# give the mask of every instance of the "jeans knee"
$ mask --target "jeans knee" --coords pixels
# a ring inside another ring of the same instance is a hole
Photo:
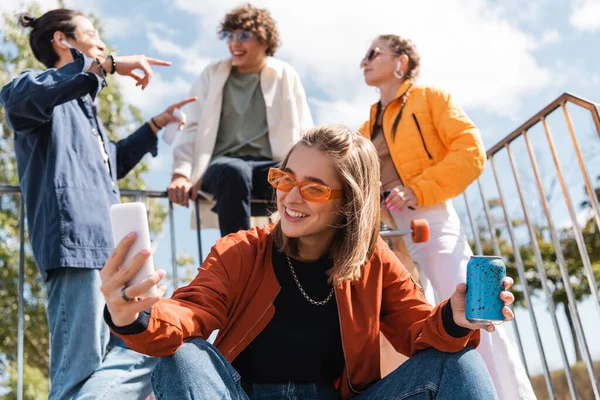
[[[473,348],[469,346],[462,350],[458,352],[454,353],[440,353],[444,355],[445,359],[444,362],[446,369],[451,368],[456,370],[456,372],[467,371],[467,372],[475,368],[480,368],[478,367],[486,368],[483,360],[479,353]]]
[[[176,353],[170,356],[161,358],[152,372],[151,379],[152,387],[158,398],[167,398],[165,394],[169,394],[169,398],[188,399],[190,393],[202,393],[214,391],[221,393],[228,391],[227,386],[239,382],[239,375],[216,348],[205,340],[199,339],[194,339],[183,344]],[[193,397],[194,398],[224,398],[222,395],[215,396]]]
[[[194,339],[189,341],[188,341],[181,345],[175,354],[160,359],[166,365],[173,365],[179,368],[184,368],[188,367],[188,364],[195,364],[199,361],[207,358],[211,358],[214,353],[214,347],[206,341],[201,339]]]
[[[451,381],[456,385],[464,384],[468,382],[472,382],[469,386],[477,387],[479,391],[484,389],[493,392],[493,385],[486,365],[479,352],[471,347],[468,347],[456,353],[439,353],[443,355],[443,381]]]
[[[463,393],[465,398],[474,399],[484,398],[487,399],[498,399],[493,383],[483,359],[477,351],[470,347],[468,347],[457,353],[445,353],[445,358],[443,362],[443,371],[440,386],[440,390],[445,391],[457,391]]]
[[[185,373],[194,370],[198,370],[197,365],[207,365],[215,363],[221,357],[219,352],[213,345],[202,339],[193,339],[181,345],[175,354],[167,357],[161,357],[155,367],[156,375],[168,369],[171,373]]]
[[[160,358],[153,370],[151,378],[153,386],[160,382],[167,382],[175,378],[179,381],[185,381],[187,375],[192,379],[202,374],[202,370],[199,366],[207,365],[214,361],[218,355],[218,351],[211,344],[204,340],[200,339],[194,339],[186,342],[178,349],[176,353],[170,356]]]
[[[413,356],[413,362],[416,362],[420,365],[429,365],[432,369],[436,369],[441,372],[461,375],[466,373],[470,373],[477,368],[481,368],[486,369],[486,366],[478,352],[471,347],[467,347],[464,349],[454,353],[440,351],[434,348],[430,348],[422,351]]]

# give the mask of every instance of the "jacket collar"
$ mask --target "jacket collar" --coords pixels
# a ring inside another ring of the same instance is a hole
[[[401,85],[396,93],[395,99],[402,97],[413,84],[413,81],[410,79],[406,79]]]
[[[371,106],[370,120],[369,129],[369,134],[372,135],[377,115],[377,112],[379,101]],[[406,79],[399,88],[396,93],[395,100],[403,96],[413,84],[413,81],[410,79]]]
[[[266,74],[270,74],[274,73],[278,77],[282,76],[283,71],[283,67],[282,62],[273,57],[267,56],[265,67],[261,71],[261,78]],[[219,70],[220,73],[225,73],[228,77],[232,69],[231,58],[229,58],[224,60],[220,63]]]

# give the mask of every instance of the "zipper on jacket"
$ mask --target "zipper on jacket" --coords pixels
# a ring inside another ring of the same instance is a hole
[[[414,120],[420,135],[422,142],[424,148],[427,154],[427,155],[430,160],[432,159],[432,157],[428,150],[425,142],[424,137],[421,130],[420,125],[417,118],[415,114],[414,113],[412,114],[413,120]]]
[[[347,378],[349,387],[354,393],[358,394],[362,393],[361,391],[357,391],[352,387],[349,369],[345,350],[344,345],[341,316],[340,316],[338,299],[337,296],[337,292],[334,287],[334,293],[336,301],[336,307],[338,314],[338,318],[340,326],[340,334],[342,345],[343,355],[344,353],[345,366],[347,374]]]
[[[269,309],[273,304],[274,299],[273,299],[267,308],[256,321],[251,328],[248,329],[246,333],[238,343],[229,350],[225,357],[229,356],[245,339],[258,323],[264,316],[268,311]],[[280,287],[277,292],[275,298],[276,298],[279,293],[281,289],[281,287]]]

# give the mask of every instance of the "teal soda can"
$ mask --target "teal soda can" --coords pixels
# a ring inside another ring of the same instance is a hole
[[[502,310],[504,303],[500,298],[500,294],[504,289],[504,280],[506,276],[506,267],[501,257],[491,256],[472,256],[469,261],[467,267],[467,272],[466,313],[466,318],[470,323],[485,324],[500,324],[505,320]]]

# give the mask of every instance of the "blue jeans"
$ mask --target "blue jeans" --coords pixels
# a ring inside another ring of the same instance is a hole
[[[251,197],[260,199],[273,200],[273,190],[267,180],[269,168],[279,166],[279,161],[266,160],[253,157],[242,157],[236,158],[223,156],[213,161],[209,166],[202,180],[202,185],[201,189],[215,196],[216,206],[213,210],[218,214],[220,231],[222,236],[242,230],[250,230],[251,206],[250,201]]]
[[[51,383],[49,399],[98,399],[102,398],[121,399],[143,399],[151,393],[150,374],[157,360],[135,352],[127,348],[121,340],[111,334],[103,318],[104,299],[100,291],[101,282],[98,269],[68,268],[50,270],[46,286],[48,297],[47,315],[51,338],[50,345],[50,375]]]
[[[293,400],[336,400],[340,397],[331,385],[282,383],[278,384],[265,384],[243,385],[239,374],[216,348],[200,338],[184,343],[175,355],[160,359],[152,374],[152,385],[158,400],[174,399],[181,400],[191,399],[272,400],[280,399]],[[482,359],[474,349],[467,348],[457,353],[443,353],[431,348],[418,353],[390,374],[354,398],[359,400],[392,399],[397,400],[408,399],[412,400],[439,399],[457,400],[466,399],[481,400],[498,399],[493,384]]]

